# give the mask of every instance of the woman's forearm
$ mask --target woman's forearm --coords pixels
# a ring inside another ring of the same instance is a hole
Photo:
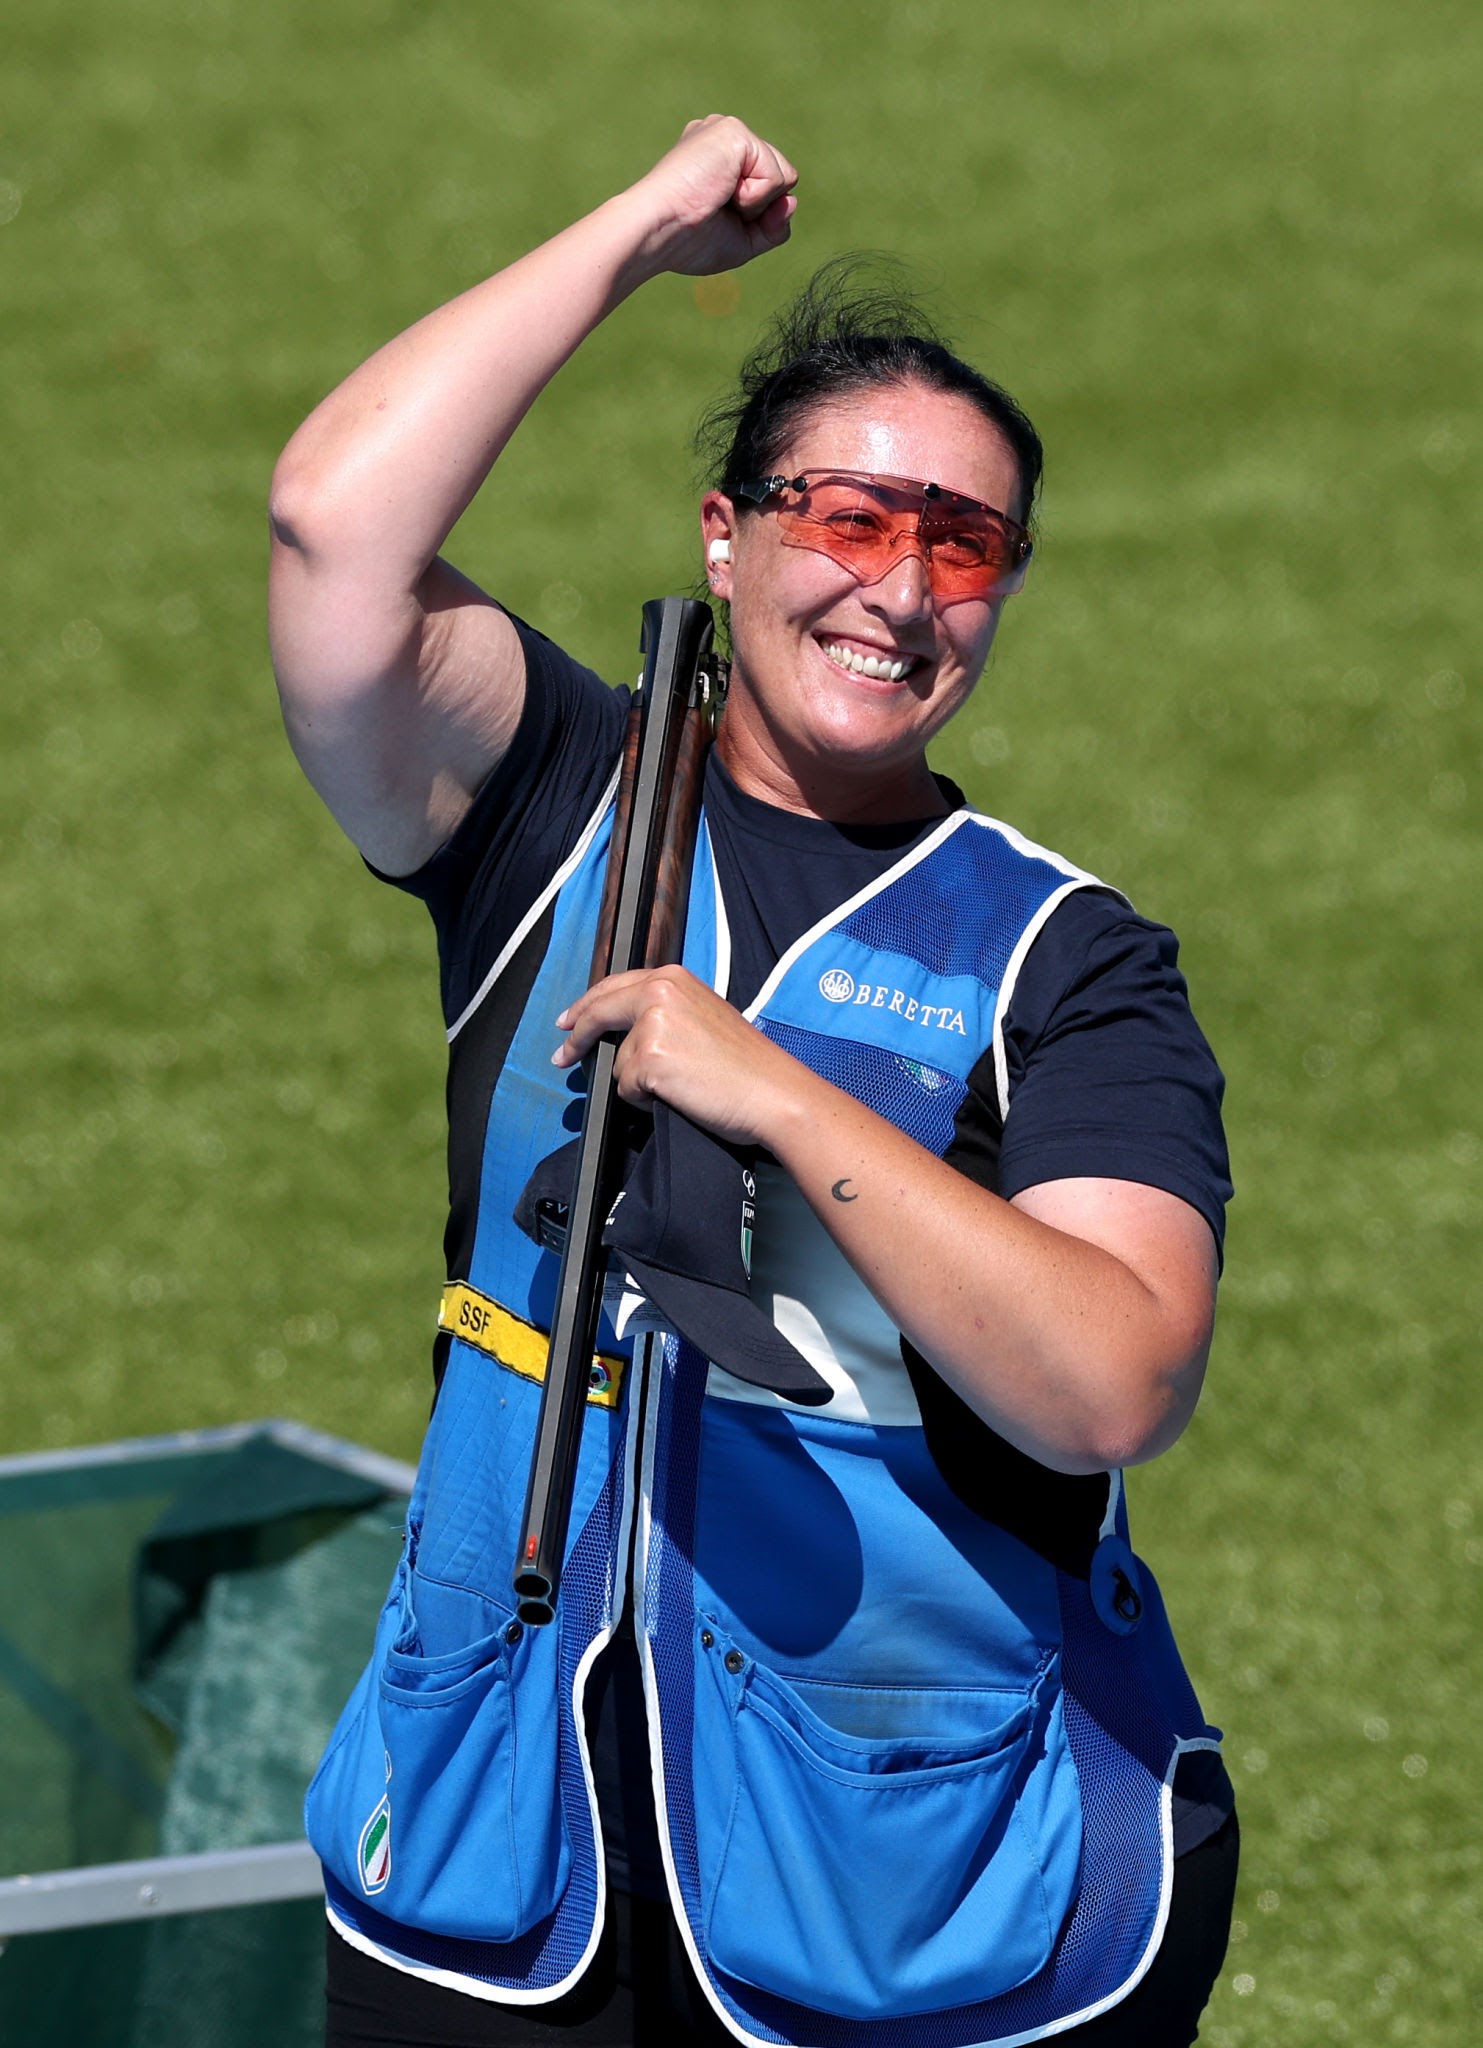
[[[432,312],[373,354],[314,410],[285,448],[274,477],[273,516],[279,539],[307,551],[331,548],[374,559],[389,577],[412,591],[539,393],[592,330],[641,283],[664,271],[698,272],[731,269],[787,238],[795,173],[786,159],[735,119],[714,116],[689,124],[679,142],[643,178],[499,273]]]
[[[1173,1196],[1120,1183],[1063,1183],[1044,1190],[1046,1213],[1064,1217],[1059,1225],[975,1185],[902,1132],[826,1082],[808,1074],[780,1097],[764,1138],[879,1302],[913,1344],[974,1410],[1018,1447],[1056,1470],[1082,1472],[1141,1462],[1173,1443],[1194,1410],[1210,1336],[1214,1267],[1207,1225]],[[1082,1226],[1100,1232],[1103,1243],[1075,1233]]]
[[[647,277],[654,221],[639,186],[609,201],[506,269],[430,313],[373,354],[315,409],[290,441],[274,474],[274,523],[304,549],[346,549],[376,557],[405,588],[414,587],[539,393],[595,326]]]

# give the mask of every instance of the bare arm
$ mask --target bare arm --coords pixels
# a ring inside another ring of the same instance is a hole
[[[724,1137],[767,1146],[796,1181],[809,1204],[897,1326],[974,1410],[1017,1447],[1057,1471],[1086,1473],[1144,1461],[1168,1447],[1184,1428],[1198,1399],[1213,1320],[1216,1251],[1205,1219],[1177,1197],[1136,1183],[1091,1179],[1050,1182],[1007,1201],[975,1185],[904,1133],[796,1061],[684,970],[669,968],[600,982],[555,1022],[570,1033],[555,1059],[568,1066],[606,1029],[626,1032],[618,1063],[619,1093],[639,1104],[659,1097]]]
[[[1213,1326],[1216,1267],[1214,1243],[1206,1220],[1176,1196],[1128,1181],[1069,1179],[1030,1188],[1008,1202],[977,1186],[852,1098],[809,1075],[815,1086],[791,1087],[772,1115],[770,1146],[867,1285],[909,1339],[978,1414],[1020,1448],[1057,1471],[1098,1471],[1147,1461],[1170,1446],[1186,1426],[1198,1400]]]
[[[524,669],[516,631],[498,605],[439,557],[439,550],[537,395],[593,328],[646,279],[668,270],[697,274],[733,268],[787,238],[793,166],[736,120],[712,115],[688,126],[681,140],[646,177],[498,275],[433,312],[377,352],[315,409],[286,446],[274,473],[271,502],[270,636],[286,726],[305,772],[355,844],[388,873],[410,873],[444,842],[512,738],[523,705]]]

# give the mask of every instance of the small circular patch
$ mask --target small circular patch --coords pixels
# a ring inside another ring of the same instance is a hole
[[[818,986],[821,994],[829,1001],[835,1003],[845,1003],[851,1001],[855,993],[856,982],[847,971],[840,968],[832,968],[821,975]]]
[[[1093,1605],[1099,1619],[1112,1633],[1130,1635],[1142,1621],[1144,1607],[1138,1563],[1129,1545],[1118,1535],[1103,1537],[1093,1554],[1090,1575],[1090,1588]]]

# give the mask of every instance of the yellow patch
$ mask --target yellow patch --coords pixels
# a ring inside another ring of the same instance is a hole
[[[501,1365],[539,1384],[545,1381],[549,1348],[546,1334],[503,1308],[496,1301],[464,1283],[449,1283],[441,1297],[437,1327],[473,1347]],[[627,1361],[618,1356],[595,1354],[591,1366],[587,1402],[611,1409],[618,1405]]]

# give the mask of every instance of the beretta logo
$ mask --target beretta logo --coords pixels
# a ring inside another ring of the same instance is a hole
[[[966,1024],[962,1010],[950,1004],[928,1004],[904,990],[885,983],[857,982],[849,972],[838,966],[824,971],[817,985],[822,996],[832,1003],[885,1011],[906,1023],[967,1036]]]

